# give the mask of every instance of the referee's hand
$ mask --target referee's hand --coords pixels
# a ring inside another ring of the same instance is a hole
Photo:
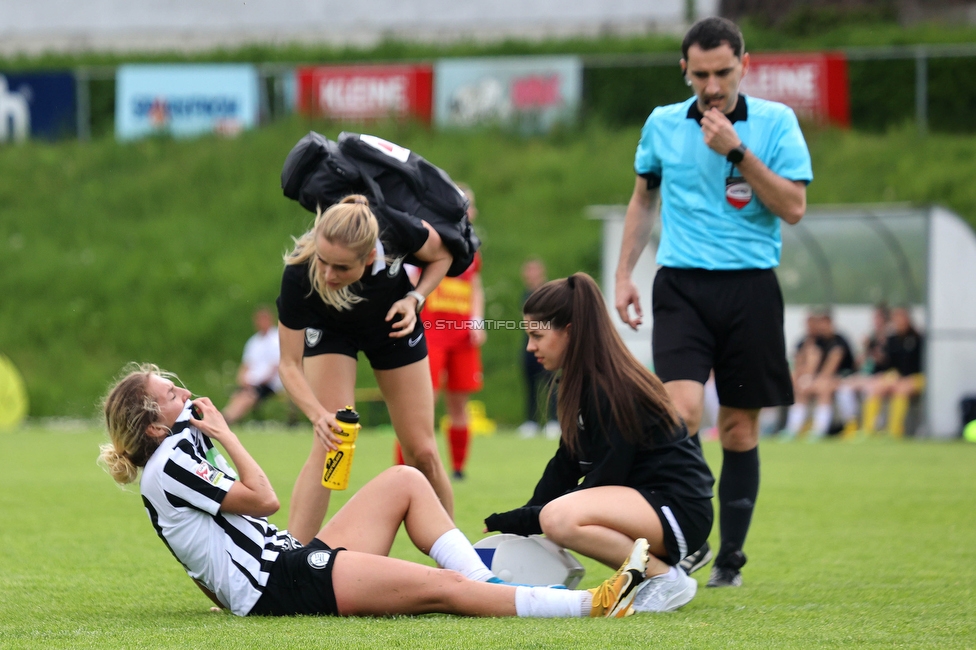
[[[637,330],[642,323],[642,319],[643,313],[640,304],[639,292],[636,286],[632,280],[628,279],[617,279],[615,289],[615,305],[620,319],[634,330]],[[630,316],[630,306],[633,305],[634,311],[634,317]]]

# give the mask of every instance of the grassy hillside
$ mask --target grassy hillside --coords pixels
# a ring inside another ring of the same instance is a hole
[[[127,360],[151,360],[181,374],[192,389],[222,400],[229,392],[254,305],[276,299],[283,252],[310,222],[310,215],[280,194],[279,169],[288,150],[310,127],[335,138],[338,127],[295,120],[247,133],[236,139],[150,140],[124,145],[105,139],[89,143],[31,144],[0,149],[0,350],[11,358],[26,378],[34,416],[90,416],[108,381]],[[492,132],[436,133],[410,127],[382,126],[369,130],[414,149],[476,189],[480,210],[489,318],[517,318],[522,290],[518,267],[527,256],[542,256],[554,278],[579,270],[598,273],[600,224],[585,219],[586,205],[626,202],[633,184],[632,159],[638,131],[592,127],[533,140]],[[908,128],[881,136],[831,131],[808,133],[817,177],[809,191],[810,202],[918,201],[944,203],[975,222],[976,188],[971,181],[976,154],[975,137],[932,136],[922,141]],[[518,364],[519,332],[493,331],[485,349],[486,389],[483,395],[491,416],[513,424],[521,420],[522,394]],[[363,385],[373,380],[364,372]]]

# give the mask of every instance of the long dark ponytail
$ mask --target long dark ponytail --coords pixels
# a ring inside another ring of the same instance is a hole
[[[568,345],[563,359],[561,379],[559,383],[557,413],[564,439],[571,450],[577,451],[579,433],[577,423],[584,385],[588,382],[608,398],[611,408],[611,416],[626,439],[631,442],[652,442],[643,436],[644,427],[639,414],[638,405],[657,416],[665,426],[673,429],[680,419],[661,381],[630,353],[611,321],[601,293],[595,281],[586,273],[577,273],[566,278],[548,282],[530,295],[523,309],[526,318],[540,322],[549,322],[553,328],[563,329],[571,323]]]

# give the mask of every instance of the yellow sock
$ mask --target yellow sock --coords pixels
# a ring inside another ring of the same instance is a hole
[[[910,402],[906,396],[896,395],[891,398],[889,406],[888,425],[888,429],[892,437],[899,438],[903,437],[905,420]]]
[[[858,424],[856,419],[851,419],[846,423],[842,433],[842,438],[846,440],[851,439],[855,437],[858,429]]]
[[[878,415],[880,411],[880,398],[876,396],[871,396],[864,400],[863,407],[862,429],[865,433],[869,434],[874,433]]]

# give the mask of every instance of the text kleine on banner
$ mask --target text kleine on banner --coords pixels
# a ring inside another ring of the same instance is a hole
[[[800,119],[846,127],[850,126],[850,96],[846,57],[841,53],[810,53],[778,54],[750,54],[750,67],[739,88],[742,92],[751,96],[780,102],[793,108]]]
[[[431,119],[433,68],[428,65],[363,65],[359,66],[331,66],[301,67],[296,70],[296,106],[301,113],[311,117],[359,120],[390,118],[413,118],[428,124]]]

